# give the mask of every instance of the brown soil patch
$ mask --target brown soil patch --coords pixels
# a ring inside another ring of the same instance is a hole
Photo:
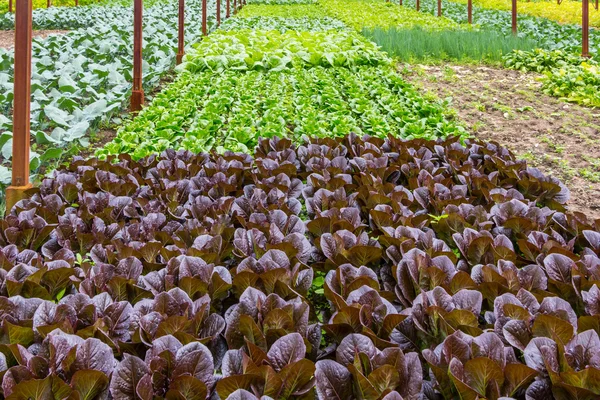
[[[0,48],[10,49],[14,47],[14,30],[0,30]],[[69,31],[63,30],[33,30],[33,38],[45,38],[50,35],[55,34],[64,34]]]
[[[477,66],[405,66],[402,71],[406,79],[441,98],[451,99],[451,105],[457,112],[458,116],[478,138],[497,141],[547,174],[561,179],[571,191],[571,199],[568,205],[568,210],[581,212],[594,219],[600,218],[600,110],[588,108],[565,102],[541,93],[541,83],[536,81],[537,75],[508,70]]]

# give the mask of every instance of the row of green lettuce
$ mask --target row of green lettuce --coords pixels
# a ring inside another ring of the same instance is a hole
[[[37,27],[71,30],[63,35],[53,35],[45,39],[34,39],[31,90],[31,169],[34,174],[42,167],[50,167],[69,155],[90,144],[90,138],[112,120],[119,121],[120,115],[127,107],[131,90],[132,74],[132,11],[130,6],[120,5],[68,8],[55,8],[34,11],[34,22]],[[150,1],[144,12],[143,87],[149,93],[174,66],[177,47],[177,26],[178,10],[176,1]],[[0,184],[7,184],[10,180],[10,163],[12,155],[12,115],[14,64],[14,50],[0,50]],[[201,33],[201,19],[194,17],[201,14],[202,1],[190,0],[185,3],[188,11],[186,21],[186,38],[190,44],[200,39]],[[216,0],[208,0],[209,29],[216,28]],[[12,16],[4,16],[4,22],[12,20]],[[223,19],[226,11],[222,8]]]
[[[191,150],[195,152],[232,150],[250,152],[260,137],[286,137],[298,142],[305,137],[338,137],[352,132],[380,137],[390,134],[407,139],[414,138],[433,139],[450,136],[467,136],[464,128],[456,123],[443,102],[432,98],[425,98],[397,74],[390,59],[372,43],[337,20],[329,18],[291,18],[255,16],[249,18],[235,18],[224,24],[223,28],[196,45],[186,56],[178,78],[132,121],[119,130],[116,138],[96,152],[101,157],[113,154],[130,153],[136,159],[171,148]],[[265,27],[272,30],[256,29]]]

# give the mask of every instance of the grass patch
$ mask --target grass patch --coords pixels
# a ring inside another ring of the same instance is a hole
[[[503,56],[515,49],[524,50],[534,49],[537,45],[536,41],[530,39],[511,36],[503,36],[495,32],[483,30],[454,30],[432,31],[417,27],[402,29],[392,27],[388,29],[375,28],[371,29],[363,29],[362,34],[382,47],[390,56],[397,57],[402,61],[411,62],[455,61],[500,63]]]

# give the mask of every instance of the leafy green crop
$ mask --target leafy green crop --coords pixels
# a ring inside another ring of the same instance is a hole
[[[290,30],[294,31],[313,32],[319,31],[340,30],[347,29],[346,25],[342,22],[336,19],[328,17],[319,18],[305,17],[298,18],[268,17],[257,16],[246,18],[232,18],[223,23],[221,27],[222,30],[239,30],[250,29],[268,31],[278,31],[282,33]]]
[[[236,16],[237,18],[264,17],[304,18],[323,18],[326,14],[317,2],[313,4],[292,4],[278,5],[256,4],[249,4],[243,8]]]
[[[583,61],[594,62],[583,58],[579,55],[561,50],[557,50],[549,51],[541,49],[535,49],[531,51],[524,51],[516,50],[508,54],[504,58],[504,63],[507,68],[518,70],[525,72],[536,72],[541,73],[549,71],[556,68],[563,67],[567,65],[580,65]]]
[[[283,71],[251,71],[243,73],[233,70],[226,70],[217,74],[208,71],[183,75],[155,98],[152,104],[146,108],[131,122],[119,131],[116,139],[98,151],[98,155],[129,153],[136,159],[171,148],[188,149],[197,152],[212,150],[231,150],[248,152],[256,144],[259,137],[289,137],[299,142],[303,136],[316,137],[342,136],[351,132],[383,137],[389,134],[404,138],[422,138],[433,139],[450,135],[464,136],[466,132],[446,115],[444,105],[423,97],[391,68],[373,67],[359,67],[355,69],[315,67],[308,69],[297,66]]]
[[[572,102],[588,106],[600,107],[600,64],[593,59],[587,59],[575,54],[559,50],[550,51],[539,49],[532,51],[516,51],[505,56],[505,67],[525,71],[531,71],[545,74],[539,79],[543,84],[542,88],[545,93]]]
[[[567,101],[574,102],[587,106],[600,107],[600,69],[597,63],[584,62],[580,65],[569,65],[546,72],[541,80],[543,84],[544,93],[561,98]]]
[[[218,31],[199,43],[185,56],[183,64],[177,68],[191,72],[198,72],[207,70],[218,71],[229,69],[239,70],[282,70],[297,64],[308,67],[319,66],[350,66],[387,64],[389,60],[385,53],[380,52],[377,46],[357,33],[348,31],[303,32],[289,31],[283,32],[271,31],[238,30],[240,31]]]

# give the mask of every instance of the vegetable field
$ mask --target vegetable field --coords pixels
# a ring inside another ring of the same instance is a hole
[[[375,0],[187,0],[185,4],[168,0],[154,0],[144,3],[142,80],[147,99],[140,112],[127,112],[135,75],[132,3],[122,0],[33,10],[33,28],[68,31],[35,41],[32,46],[30,187],[0,221],[0,397],[9,400],[159,400],[287,400],[550,400],[600,399],[600,72],[597,61],[600,33],[590,29],[590,57],[582,57],[581,28],[574,17],[544,19],[560,5],[539,0],[520,13],[518,34],[511,33],[510,15],[500,1],[475,1],[472,24],[467,20],[466,1],[446,1],[438,16],[438,2],[406,0],[401,4]],[[0,181],[10,185],[18,123],[14,64],[15,49],[0,49]],[[0,15],[0,28],[13,29],[15,15]]]

